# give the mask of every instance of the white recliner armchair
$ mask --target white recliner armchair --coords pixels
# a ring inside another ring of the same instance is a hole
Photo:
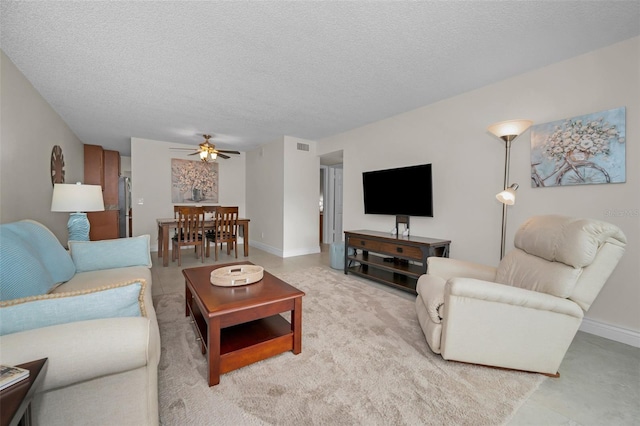
[[[584,313],[588,310],[625,251],[626,237],[618,227],[602,221],[551,215],[533,217],[520,226],[515,237],[515,249],[507,254],[496,268],[453,259],[434,257],[428,258],[428,272],[418,280],[416,306],[419,321],[431,350],[449,360],[535,372],[556,376],[561,362],[581,323]]]

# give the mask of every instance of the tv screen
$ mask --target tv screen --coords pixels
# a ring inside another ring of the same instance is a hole
[[[401,215],[433,217],[432,174],[431,164],[423,164],[414,166],[382,170],[363,172],[364,208],[366,214]]]

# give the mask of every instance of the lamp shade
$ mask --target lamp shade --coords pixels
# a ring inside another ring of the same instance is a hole
[[[515,205],[515,200],[516,192],[519,186],[518,184],[512,184],[510,187],[502,191],[495,196],[501,203],[508,205]]]
[[[504,121],[493,124],[489,126],[487,130],[495,135],[500,138],[506,140],[506,139],[510,140],[514,139],[526,130],[532,125],[532,121],[528,120],[520,119],[512,120]]]
[[[51,207],[51,211],[58,212],[81,212],[104,211],[104,204],[103,200],[102,189],[100,185],[83,185],[78,183],[76,184],[55,184],[54,186]]]

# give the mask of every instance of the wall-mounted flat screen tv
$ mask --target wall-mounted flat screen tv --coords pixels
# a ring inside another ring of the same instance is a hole
[[[398,215],[419,216],[433,217],[432,170],[432,164],[424,164],[415,166],[363,172],[364,208],[366,214]]]

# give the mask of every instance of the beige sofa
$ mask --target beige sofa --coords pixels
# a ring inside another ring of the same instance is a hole
[[[0,311],[3,333],[0,337],[0,363],[14,365],[46,357],[49,361],[43,384],[32,405],[32,415],[35,425],[154,425],[159,424],[157,370],[160,354],[160,335],[152,301],[149,247],[149,236],[99,242],[70,243],[70,254],[65,250],[45,226],[32,221],[24,221],[0,226],[0,254],[3,258]],[[14,300],[8,284],[13,281],[21,292],[25,282],[18,272],[12,276],[9,264],[35,253],[36,259],[31,258],[25,268],[38,263],[38,255],[48,268],[62,264],[70,268],[64,257],[69,256],[76,270],[72,277],[43,295],[34,294]],[[141,310],[136,316],[108,310],[119,303],[124,289],[133,301],[127,307]],[[25,252],[13,253],[21,238],[31,247]],[[53,325],[36,323],[43,317],[49,318]],[[13,327],[25,327],[30,329],[16,331]],[[56,257],[51,260],[50,253],[57,250]],[[21,320],[37,322],[23,325]],[[59,310],[64,318],[56,320]]]

